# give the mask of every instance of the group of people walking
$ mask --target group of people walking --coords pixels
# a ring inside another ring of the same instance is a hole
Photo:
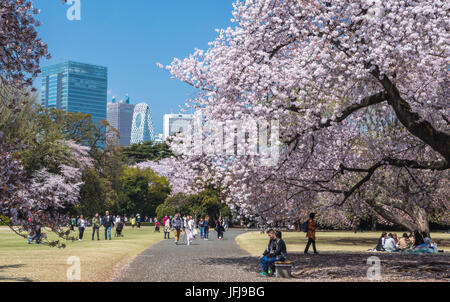
[[[176,213],[174,217],[169,216],[165,216],[162,220],[162,224],[164,228],[164,239],[171,239],[170,234],[173,230],[174,236],[174,242],[177,246],[180,242],[181,234],[184,230],[185,234],[186,245],[191,245],[191,244],[198,234],[197,227],[200,229],[200,239],[205,240],[209,240],[209,232],[212,225],[210,217],[207,215],[203,218],[199,219],[198,223],[195,222],[193,216],[189,215],[181,217],[180,213]],[[221,241],[224,237],[224,233],[228,227],[228,220],[223,218],[221,216],[214,222],[215,230],[217,233],[217,239]],[[155,231],[159,231],[158,227],[155,223]]]
[[[100,240],[100,228],[104,227],[105,240],[111,240],[111,232],[114,227],[116,228],[116,236],[122,236],[122,230],[125,223],[124,219],[119,216],[121,215],[114,216],[110,215],[109,211],[106,211],[104,216],[100,217],[99,213],[96,213],[90,221],[90,225],[92,226],[92,240],[94,240],[96,234],[97,240]],[[70,227],[73,232],[76,226],[78,229],[78,240],[81,241],[83,240],[85,230],[88,225],[88,220],[83,217],[85,216],[81,215],[77,218],[73,217],[70,220]]]

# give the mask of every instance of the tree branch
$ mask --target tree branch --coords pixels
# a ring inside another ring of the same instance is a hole
[[[450,135],[434,128],[431,123],[422,118],[418,113],[413,111],[409,103],[400,96],[400,92],[397,88],[386,75],[380,76],[380,72],[377,66],[375,66],[371,73],[383,86],[386,92],[387,101],[394,110],[398,119],[411,134],[420,139],[444,157],[447,162],[450,162]]]

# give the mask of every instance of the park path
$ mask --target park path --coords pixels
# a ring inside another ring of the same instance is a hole
[[[259,276],[258,272],[260,271],[257,257],[251,256],[244,250],[239,247],[235,241],[237,236],[245,232],[244,230],[230,230],[226,231],[224,240],[217,240],[215,231],[210,232],[210,239],[207,241],[196,238],[190,246],[184,244],[175,245],[173,239],[163,241],[149,248],[139,255],[121,271],[119,275],[114,281],[127,282],[229,282],[268,281],[267,278]],[[180,241],[184,238],[184,232]]]

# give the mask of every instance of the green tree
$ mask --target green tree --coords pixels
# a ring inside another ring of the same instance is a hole
[[[93,217],[97,213],[102,213],[105,208],[106,193],[108,188],[108,184],[105,180],[100,177],[95,169],[87,169],[83,174],[83,178],[84,184],[81,188],[80,193],[80,202],[76,210],[78,214],[82,214],[88,217]]]
[[[220,202],[218,190],[211,188],[207,188],[198,194],[186,195],[181,193],[168,197],[157,209],[157,216],[159,220],[166,216],[174,215],[174,213],[178,212],[182,214],[190,214],[196,219],[207,215],[211,217],[216,217],[220,215],[224,217],[231,216],[231,211],[228,206]]]
[[[156,143],[152,141],[148,141],[141,144],[135,144],[125,147],[123,147],[122,158],[124,162],[130,165],[146,161],[158,161],[164,158],[170,157],[174,155],[167,144],[164,142],[160,143]]]
[[[119,208],[124,209],[129,213],[139,213],[143,215],[154,216],[158,205],[162,204],[170,193],[170,184],[167,179],[158,175],[153,171],[149,169],[142,170],[137,168],[126,168],[121,178],[121,192],[119,198]]]

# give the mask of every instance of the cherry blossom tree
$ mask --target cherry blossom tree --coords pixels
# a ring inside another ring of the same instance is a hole
[[[38,9],[33,8],[32,1],[28,0],[0,0],[0,79],[20,86],[25,85],[31,85],[33,79],[40,73],[39,65],[40,60],[43,56],[49,58],[47,45],[39,38],[35,28],[41,24],[34,17],[39,13]]]
[[[406,202],[406,193],[398,193],[395,181],[405,184],[426,176],[422,184],[416,184],[417,188],[425,186],[427,190],[408,192],[421,201],[419,208],[435,209],[444,206],[433,204],[438,199],[433,196],[440,188],[430,189],[431,183],[448,178],[450,164],[449,81],[448,59],[450,52],[448,2],[439,0],[385,1],[369,0],[318,1],[294,0],[238,0],[234,5],[232,21],[236,27],[218,30],[218,36],[207,51],[197,50],[185,60],[176,59],[166,69],[176,78],[198,89],[198,97],[189,101],[189,106],[201,110],[205,122],[249,119],[280,120],[281,157],[275,167],[267,167],[251,156],[231,157],[203,152],[194,156],[184,156],[186,174],[198,171],[203,179],[212,179],[227,188],[227,202],[247,216],[256,215],[269,222],[279,219],[298,219],[310,208],[321,208],[323,213],[358,206],[377,213],[380,217],[408,228],[428,229],[428,220],[416,211],[386,212],[385,203],[392,208],[394,200]],[[372,198],[378,186],[382,186],[384,199]],[[330,219],[341,220],[342,214],[331,214]],[[409,223],[399,217],[410,216]]]
[[[3,140],[4,133],[0,133],[0,163],[1,167],[0,182],[0,215],[9,218],[9,225],[12,230],[25,238],[37,224],[47,228],[63,239],[73,239],[68,231],[63,228],[67,221],[64,211],[65,206],[78,203],[79,192],[82,185],[82,170],[92,165],[92,159],[88,156],[89,149],[69,141],[61,141],[69,150],[70,165],[61,163],[59,173],[51,173],[44,169],[38,170],[32,178],[28,177],[20,162],[17,150],[13,146],[5,144]],[[59,244],[58,239],[46,242],[53,246]],[[47,237],[44,231],[43,238]]]
[[[192,192],[191,182],[187,179],[185,174],[181,173],[183,169],[183,163],[173,157],[168,158],[164,158],[157,162],[155,161],[147,161],[140,163],[136,164],[133,168],[146,169],[151,169],[157,174],[166,178],[170,182],[171,186],[171,196],[175,195],[179,193],[184,193],[188,194]]]

